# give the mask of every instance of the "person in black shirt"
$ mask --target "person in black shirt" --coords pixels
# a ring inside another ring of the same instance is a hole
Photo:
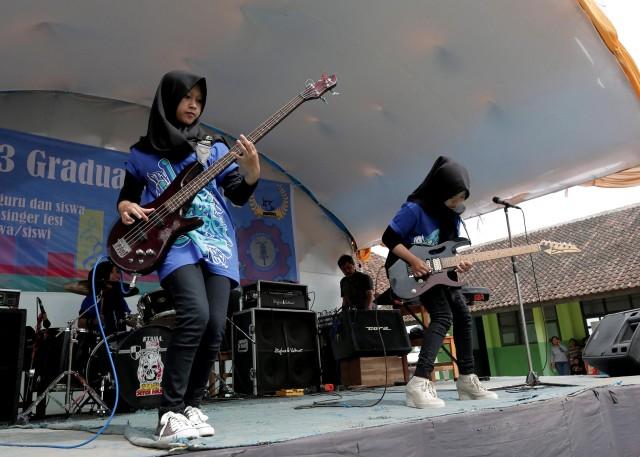
[[[350,256],[345,254],[339,258],[338,265],[345,276],[340,282],[340,286],[342,301],[342,309],[371,309],[373,300],[373,283],[371,277],[367,274],[362,272],[356,271],[354,259]]]

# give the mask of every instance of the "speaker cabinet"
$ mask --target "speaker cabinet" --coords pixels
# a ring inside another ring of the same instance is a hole
[[[14,423],[16,421],[19,398],[21,376],[22,372],[26,317],[26,309],[8,309],[0,308],[0,348],[2,348],[2,355],[0,359],[0,422]]]
[[[640,321],[640,309],[606,315],[598,324],[595,330],[588,340],[583,353],[583,359],[591,365],[612,376],[640,375],[640,331],[637,326]]]
[[[233,343],[233,384],[235,392],[250,395],[260,395],[273,393],[280,389],[313,387],[320,385],[320,373],[316,316],[314,311],[306,311],[254,308],[233,314]]]
[[[358,357],[401,355],[411,352],[411,346],[403,319],[399,310],[350,310],[341,312],[331,332],[333,352],[336,360]]]

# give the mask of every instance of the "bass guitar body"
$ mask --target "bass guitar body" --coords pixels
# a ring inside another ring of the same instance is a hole
[[[425,277],[418,277],[414,276],[409,265],[401,259],[397,259],[388,269],[388,275],[391,288],[396,295],[403,299],[412,299],[417,297],[428,290],[437,285],[458,286],[462,284],[450,278],[448,272],[455,270],[455,266],[446,268],[440,263],[440,258],[455,256],[458,248],[462,246],[470,245],[469,240],[462,238],[457,239],[433,246],[419,245],[414,245],[410,248],[410,252],[426,262],[432,272]]]
[[[133,274],[144,275],[156,270],[167,254],[173,243],[181,235],[203,225],[203,220],[195,217],[189,218],[184,217],[195,195],[218,175],[235,162],[239,151],[237,146],[233,146],[228,152],[205,169],[198,161],[183,170],[162,193],[158,198],[145,206],[155,210],[148,214],[148,221],[139,220],[130,226],[118,221],[112,229],[108,238],[107,252],[112,262],[122,270]],[[319,98],[336,85],[335,75],[331,76],[323,75],[317,82],[308,82],[307,87],[250,133],[246,138],[250,141],[256,143],[305,101]]]
[[[112,262],[122,270],[139,274],[148,274],[155,270],[164,259],[176,239],[180,236],[203,225],[203,219],[196,217],[187,218],[183,216],[192,202],[193,196],[176,211],[168,211],[164,209],[167,201],[204,170],[198,161],[192,165],[185,168],[155,200],[142,207],[149,208],[157,209],[148,215],[149,221],[139,220],[130,225],[126,225],[119,219],[111,230],[107,244],[108,254]]]

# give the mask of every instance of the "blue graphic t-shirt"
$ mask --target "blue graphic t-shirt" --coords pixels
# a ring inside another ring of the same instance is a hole
[[[389,225],[402,239],[404,246],[410,246],[414,244],[424,244],[429,246],[433,246],[439,244],[439,221],[428,215],[417,203],[411,202],[405,202],[401,207],[389,224]],[[459,231],[459,218],[456,225]]]
[[[179,267],[190,264],[195,264],[202,261],[210,272],[228,277],[235,283],[232,287],[239,283],[239,270],[236,237],[232,220],[221,191],[220,186],[225,176],[231,171],[237,168],[238,164],[234,163],[198,192],[185,216],[202,218],[205,222],[202,226],[179,237],[170,249],[166,258],[157,271],[161,281]],[[156,155],[142,152],[133,148],[125,168],[140,181],[146,184],[141,201],[142,206],[158,197],[181,171],[196,161],[195,151],[180,163],[173,163]],[[205,167],[210,166],[221,157],[228,153],[228,149],[224,143],[218,142],[212,145],[211,154]]]

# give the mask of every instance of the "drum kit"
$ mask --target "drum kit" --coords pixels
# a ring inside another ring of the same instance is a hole
[[[27,423],[34,411],[40,416],[45,414],[45,398],[50,398],[60,405],[68,416],[77,412],[87,405],[95,406],[98,414],[103,415],[109,412],[115,401],[115,377],[108,359],[107,348],[112,355],[119,387],[119,395],[126,409],[133,410],[159,407],[162,391],[161,384],[166,353],[175,319],[175,312],[171,298],[164,290],[160,289],[141,295],[137,305],[137,313],[125,315],[122,328],[128,329],[110,334],[105,341],[97,330],[80,327],[84,313],[69,321],[65,328],[51,328],[40,330],[35,336],[33,355],[25,389],[25,408],[18,417],[19,423]],[[82,295],[91,295],[91,290],[88,281],[79,281],[64,285],[66,291]],[[65,404],[61,403],[49,393],[65,391]],[[37,399],[27,407],[34,391],[38,393]],[[139,292],[133,287],[125,296],[133,296]],[[117,281],[113,286],[122,287]],[[103,299],[99,295],[98,304]]]

